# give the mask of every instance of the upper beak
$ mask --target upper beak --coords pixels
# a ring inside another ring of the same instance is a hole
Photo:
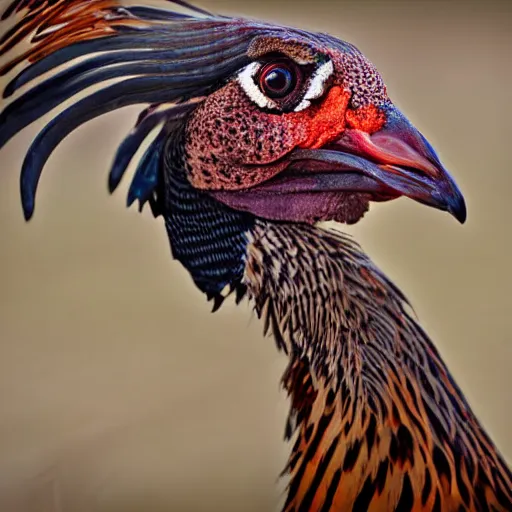
[[[320,171],[318,177],[330,175],[328,189],[349,190],[370,193],[375,200],[384,200],[402,196],[406,196],[424,204],[449,212],[462,224],[466,219],[466,208],[464,199],[454,180],[443,166],[430,144],[394,106],[387,110],[387,121],[383,128],[371,135],[358,129],[346,129],[341,138],[325,148],[314,150],[296,150],[292,155],[293,167],[297,169],[310,169]],[[328,185],[318,181],[315,187],[318,191]]]

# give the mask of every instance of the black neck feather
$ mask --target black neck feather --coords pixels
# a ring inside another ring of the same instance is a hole
[[[163,205],[165,221],[173,257],[181,262],[189,272],[197,287],[211,297],[217,297],[227,286],[231,290],[237,288],[242,279],[245,267],[248,238],[248,233],[254,225],[254,216],[233,210],[216,201],[207,194],[194,188],[189,182],[186,175],[182,133],[173,133],[168,139],[163,156]]]

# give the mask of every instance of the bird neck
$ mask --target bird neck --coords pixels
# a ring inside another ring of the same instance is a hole
[[[164,218],[171,246],[173,257],[181,262],[189,272],[197,287],[211,298],[218,299],[228,292],[232,291],[240,285],[245,267],[245,260],[248,240],[247,235],[254,225],[254,221],[251,215],[233,210],[218,202],[205,193],[194,188],[189,182],[186,174],[183,138],[183,133],[180,129],[169,136],[163,156],[163,176]]]
[[[503,460],[481,427],[430,340],[409,313],[406,300],[400,292],[372,263],[356,244],[345,235],[304,225],[275,224],[258,221],[252,231],[244,280],[257,313],[265,318],[265,329],[271,329],[278,346],[290,356],[290,363],[282,381],[292,400],[286,435],[298,434],[286,469],[290,482],[285,510],[325,511],[338,510],[417,510],[421,511],[512,510],[512,475]]]

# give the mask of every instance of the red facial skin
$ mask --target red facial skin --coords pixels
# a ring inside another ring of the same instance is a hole
[[[384,115],[375,107],[370,105],[354,110],[348,109],[351,93],[339,85],[333,85],[319,102],[302,111],[281,114],[264,111],[252,102],[237,82],[232,82],[208,97],[193,114],[187,126],[186,135],[187,160],[191,170],[190,181],[196,188],[210,190],[243,190],[265,182],[285,169],[289,163],[281,159],[295,148],[318,149],[339,138],[347,126],[364,130],[373,133],[385,123]]]
[[[349,108],[346,112],[346,122],[348,127],[354,129],[358,129],[371,135],[372,134],[380,130],[384,125],[386,121],[386,117],[382,110],[379,110],[373,103],[353,110]]]

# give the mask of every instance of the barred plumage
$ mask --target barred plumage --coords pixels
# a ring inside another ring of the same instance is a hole
[[[290,363],[282,383],[292,399],[287,431],[288,439],[297,431],[297,437],[287,468],[291,478],[285,510],[366,510],[373,511],[394,510],[449,511],[512,510],[512,475],[477,420],[432,343],[409,312],[408,302],[352,240],[339,232],[309,227],[258,222],[253,232],[244,282],[260,316],[264,316],[280,347],[290,356]]]

